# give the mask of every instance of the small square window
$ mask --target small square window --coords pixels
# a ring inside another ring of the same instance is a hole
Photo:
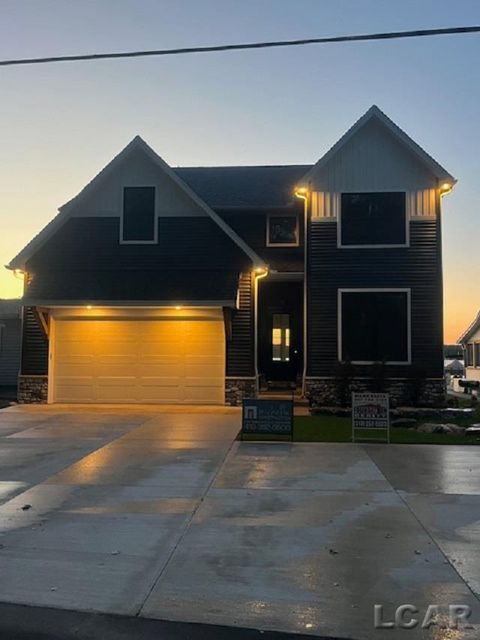
[[[125,187],[123,195],[123,211],[121,229],[121,241],[126,242],[151,243],[156,242],[155,190],[155,187]]]
[[[274,215],[269,215],[267,219],[267,246],[285,247],[290,246],[299,246],[299,223],[297,214],[284,215],[276,214]]]

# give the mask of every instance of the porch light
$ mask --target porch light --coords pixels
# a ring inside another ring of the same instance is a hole
[[[13,275],[18,279],[23,279],[25,275],[25,272],[21,269],[14,269],[13,271]]]
[[[181,310],[182,308],[182,306],[180,305],[178,305],[176,306],[175,307],[176,310]]]
[[[295,196],[304,200],[308,199],[307,198],[308,192],[307,188],[303,187],[301,187],[294,190],[294,194]]]
[[[86,309],[89,310],[93,309],[92,308],[92,305],[88,304],[90,305],[86,305]]]
[[[443,196],[444,196],[450,193],[453,189],[453,185],[447,182],[444,182],[440,187],[440,195]]]

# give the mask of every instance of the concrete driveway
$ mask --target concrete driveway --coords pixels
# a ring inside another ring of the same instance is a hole
[[[18,407],[0,412],[0,601],[268,629],[362,639],[403,638],[467,639],[479,638],[480,550],[480,449],[474,447],[261,443],[234,442],[241,421],[238,410],[226,408],[98,408]],[[413,603],[424,616],[428,604],[466,604],[472,608],[471,629],[449,631],[433,625],[429,630],[373,630],[373,604],[383,604],[385,621],[392,619],[395,606]]]

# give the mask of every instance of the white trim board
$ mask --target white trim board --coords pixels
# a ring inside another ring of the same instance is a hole
[[[407,295],[407,361],[388,361],[384,363],[390,365],[407,366],[412,364],[412,347],[411,324],[411,288],[339,288],[337,291],[337,358],[340,363],[342,360],[342,293],[406,293]],[[350,361],[355,365],[370,365],[375,364],[375,361]]]

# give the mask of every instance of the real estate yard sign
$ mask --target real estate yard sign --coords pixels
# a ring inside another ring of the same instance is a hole
[[[387,442],[390,443],[390,425],[389,402],[389,395],[384,393],[352,393],[352,441],[359,440],[377,440],[377,437],[367,437],[364,432],[377,431],[384,432]],[[356,432],[363,432],[363,436],[359,434],[356,439]]]
[[[243,404],[241,437],[252,435],[279,436],[287,437],[293,439],[293,400],[284,400],[244,399]]]

